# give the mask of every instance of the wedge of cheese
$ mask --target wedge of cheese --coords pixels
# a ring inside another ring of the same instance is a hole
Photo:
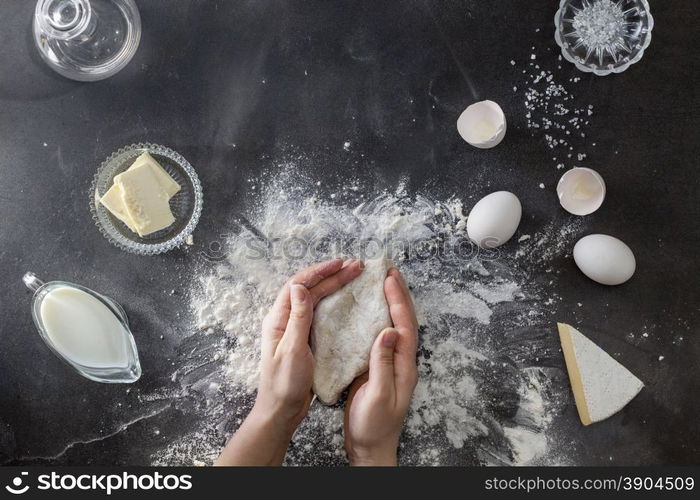
[[[145,152],[137,158],[128,170],[130,170],[142,165],[148,165],[152,170],[159,184],[170,198],[180,191],[181,187],[166,171],[148,152]]]
[[[625,406],[640,392],[644,385],[640,380],[593,342],[568,324],[558,323],[559,334],[571,385],[580,419],[583,424],[587,425],[604,420],[621,410]]]
[[[147,164],[141,164],[122,173],[115,177],[115,185],[120,186],[123,205],[137,232],[141,237],[165,228],[171,225],[175,220],[170,209],[169,202],[170,197],[158,182],[152,168]]]

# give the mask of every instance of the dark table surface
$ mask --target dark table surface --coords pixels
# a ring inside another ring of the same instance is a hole
[[[182,332],[189,328],[186,293],[168,294],[169,290],[187,290],[198,250],[176,250],[157,258],[129,255],[110,245],[95,228],[88,211],[88,188],[97,165],[122,145],[145,141],[168,145],[183,154],[197,169],[205,189],[205,210],[195,234],[198,243],[215,239],[242,197],[244,180],[268,167],[290,144],[299,151],[324,153],[329,161],[308,166],[316,176],[338,180],[348,175],[373,175],[388,185],[406,177],[408,190],[418,191],[427,186],[458,194],[465,184],[464,169],[489,179],[492,185],[518,192],[535,225],[561,212],[551,191],[520,189],[527,183],[555,184],[562,171],[556,169],[542,135],[532,136],[526,125],[522,96],[512,88],[523,83],[508,61],[527,62],[534,46],[543,65],[557,66],[552,22],[557,0],[323,1],[139,1],[144,33],[136,57],[122,72],[105,81],[86,84],[63,79],[43,64],[30,38],[33,1],[7,0],[0,3],[0,385],[0,463],[146,464],[152,452],[196,425],[196,417],[179,407],[135,423],[136,394],[167,389]],[[587,231],[615,234],[634,248],[639,268],[632,282],[613,290],[588,281],[568,262],[558,283],[560,318],[584,295],[587,307],[576,318],[606,336],[597,340],[620,355],[647,386],[620,417],[584,430],[570,430],[577,464],[609,464],[612,452],[616,464],[696,463],[700,462],[700,291],[697,246],[700,241],[699,152],[700,100],[697,88],[700,60],[696,34],[700,18],[695,3],[681,0],[650,1],[656,22],[651,45],[642,61],[620,75],[600,77],[577,72],[573,65],[562,63],[567,78],[580,77],[575,94],[596,108],[586,135],[598,143],[585,164],[603,173],[610,193],[602,210],[584,220]],[[126,308],[138,337],[144,376],[132,388],[89,383],[68,369],[44,347],[31,321],[30,295],[19,279],[29,269],[46,280],[61,279],[84,284],[117,298]],[[501,147],[485,152],[468,147],[454,131],[454,121],[467,104],[486,97],[501,103],[509,120],[509,133]],[[333,156],[349,136],[369,161],[358,165]],[[642,347],[626,340],[626,334],[645,330],[651,334]]]

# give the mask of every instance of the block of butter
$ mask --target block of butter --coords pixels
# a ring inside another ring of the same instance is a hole
[[[181,189],[179,185],[147,151],[137,158],[127,171],[115,176],[113,185],[105,194],[100,201],[113,215],[126,224],[128,228],[142,236],[147,235],[170,226],[175,220],[170,209],[169,199]]]
[[[117,184],[113,184],[110,188],[100,200],[100,201],[113,215],[126,224],[132,232],[138,232],[127,212],[122,199],[122,191],[121,186]]]
[[[173,196],[180,191],[181,187],[149,153],[145,152],[136,159],[129,169],[130,170],[145,164],[149,166],[155,175],[158,182],[167,194],[169,198]]]
[[[140,236],[147,235],[170,226],[175,220],[169,207],[169,197],[159,182],[149,165],[142,164],[115,177],[114,183],[121,188],[121,195],[124,208],[133,225]]]

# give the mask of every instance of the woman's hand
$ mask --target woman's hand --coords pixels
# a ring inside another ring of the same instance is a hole
[[[293,432],[307,413],[312,398],[313,358],[309,344],[309,334],[315,305],[324,297],[335,292],[362,272],[363,265],[360,261],[336,259],[312,266],[298,273],[283,286],[273,306],[263,322],[262,337],[261,371],[256,401],[252,410],[244,422],[231,439],[217,461],[215,465],[281,465]]]
[[[385,280],[384,289],[394,327],[383,330],[376,339],[371,350],[369,372],[357,378],[351,385],[345,411],[345,447],[351,465],[396,465],[399,438],[417,380],[416,354],[418,325],[410,293],[398,269],[391,268]]]

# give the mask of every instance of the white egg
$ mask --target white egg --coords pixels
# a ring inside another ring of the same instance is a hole
[[[494,147],[500,143],[504,137],[506,132],[506,121],[504,113],[498,104],[489,100],[475,103],[467,107],[457,120],[457,128],[459,133],[464,140],[473,146],[484,149]]]
[[[592,234],[580,239],[574,247],[573,254],[575,263],[586,276],[599,283],[606,285],[619,285],[629,280],[634,274],[636,267],[636,261],[632,250],[622,241],[612,236],[601,234]]]
[[[482,248],[495,248],[505,243],[515,234],[521,218],[522,208],[518,198],[512,193],[505,191],[499,191],[490,194],[478,201],[469,214],[467,221],[467,231],[469,238]]]
[[[573,168],[565,173],[561,178],[557,186],[557,193],[562,207],[570,213],[581,216],[590,214],[594,212],[602,205],[606,192],[605,184],[601,176],[594,170],[587,168]]]

